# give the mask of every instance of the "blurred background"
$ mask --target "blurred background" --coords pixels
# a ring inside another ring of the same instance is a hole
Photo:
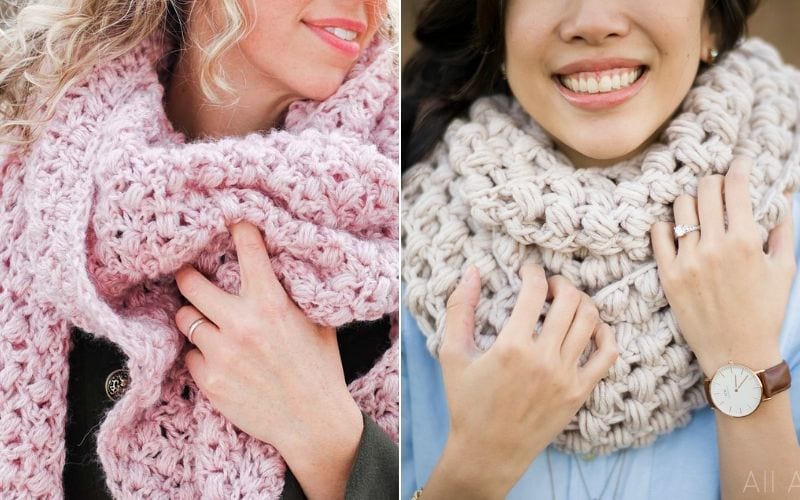
[[[761,4],[749,24],[749,35],[763,38],[777,47],[785,60],[800,68],[800,0],[762,0]],[[417,47],[413,37],[413,30],[417,12],[420,7],[425,4],[425,0],[402,0],[402,54],[404,62]]]

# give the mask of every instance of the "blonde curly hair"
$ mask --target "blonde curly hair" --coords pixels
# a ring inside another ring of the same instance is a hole
[[[36,138],[36,128],[52,118],[56,104],[73,84],[97,64],[118,57],[137,46],[141,41],[160,30],[184,48],[199,41],[185,38],[185,24],[200,0],[0,0],[0,143],[27,146]],[[221,25],[215,26],[213,39],[203,44],[200,78],[201,89],[210,103],[221,104],[224,96],[236,98],[220,70],[218,62],[223,53],[246,37],[252,26],[247,23],[240,1],[253,0],[213,0],[219,2],[223,13]],[[397,0],[388,0],[385,18],[381,22],[381,34],[389,39],[396,38]]]

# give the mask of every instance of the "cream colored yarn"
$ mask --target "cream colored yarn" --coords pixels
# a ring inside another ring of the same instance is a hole
[[[549,274],[561,274],[593,297],[604,321],[614,327],[621,356],[572,421],[555,440],[555,445],[566,451],[603,453],[651,443],[658,436],[690,422],[690,411],[703,405],[702,374],[681,333],[660,286],[648,232],[656,220],[673,220],[672,203],[683,191],[695,195],[698,177],[713,173],[725,174],[734,154],[745,154],[755,159],[751,179],[751,196],[764,239],[788,210],[782,190],[797,190],[800,179],[800,133],[799,129],[800,79],[796,70],[782,64],[776,51],[761,41],[750,39],[700,76],[675,117],[656,144],[634,159],[606,168],[575,169],[514,99],[503,96],[481,98],[472,104],[468,119],[454,120],[431,158],[415,166],[403,180],[403,276],[406,283],[406,303],[427,338],[428,348],[436,354],[443,330],[446,301],[468,264],[477,264],[482,275],[482,295],[476,313],[476,342],[486,350],[503,326],[515,302],[520,285],[518,274],[521,264],[529,258],[544,266]]]

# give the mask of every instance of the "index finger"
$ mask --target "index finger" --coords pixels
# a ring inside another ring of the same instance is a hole
[[[507,321],[497,341],[503,341],[507,338],[514,340],[533,340],[534,330],[544,304],[548,290],[547,280],[544,269],[530,260],[524,263],[520,269],[521,287],[517,300]]]
[[[255,294],[273,289],[277,285],[282,289],[273,271],[264,240],[259,229],[255,226],[247,222],[239,222],[229,227],[236,248],[240,269],[241,282],[240,291],[240,296]]]

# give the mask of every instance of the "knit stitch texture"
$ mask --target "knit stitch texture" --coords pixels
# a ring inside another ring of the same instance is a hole
[[[781,191],[796,191],[800,182],[800,78],[796,70],[783,64],[774,49],[759,40],[749,40],[699,76],[676,115],[657,142],[635,158],[606,168],[575,168],[517,102],[506,96],[481,97],[471,105],[468,119],[454,119],[432,155],[409,172],[403,182],[403,273],[407,294],[405,304],[417,320],[432,353],[436,355],[443,331],[447,299],[469,264],[479,267],[483,289],[476,313],[475,343],[488,350],[509,316],[520,289],[520,264],[530,259],[543,266],[548,275],[560,274],[593,297],[602,319],[613,327],[620,350],[619,358],[554,444],[565,451],[605,453],[633,446],[645,446],[661,435],[690,422],[690,411],[703,405],[702,373],[680,331],[660,285],[650,243],[650,226],[658,220],[673,220],[672,203],[683,192],[695,195],[699,176],[725,173],[735,153],[754,158],[750,190],[763,239],[787,212],[788,204]]]
[[[313,322],[336,327],[356,320],[373,320],[397,312],[399,230],[397,53],[387,42],[378,39],[365,52],[337,93],[325,102],[301,102],[291,106],[283,129],[241,137],[191,142],[173,129],[164,112],[159,70],[165,46],[152,37],[124,56],[98,66],[60,101],[56,115],[26,155],[7,150],[1,164],[0,252],[0,495],[4,498],[61,498],[65,449],[64,441],[70,329],[74,326],[114,342],[127,355],[132,384],[107,415],[98,433],[98,451],[111,493],[118,498],[276,498],[282,493],[285,465],[275,449],[239,431],[200,394],[182,360],[189,346],[174,324],[174,314],[183,303],[173,274],[190,262],[225,291],[239,293],[239,268],[227,225],[246,219],[263,231],[274,270],[289,295]],[[398,348],[396,323],[393,319],[392,344],[371,369],[348,387],[356,401],[396,442],[398,435]]]

